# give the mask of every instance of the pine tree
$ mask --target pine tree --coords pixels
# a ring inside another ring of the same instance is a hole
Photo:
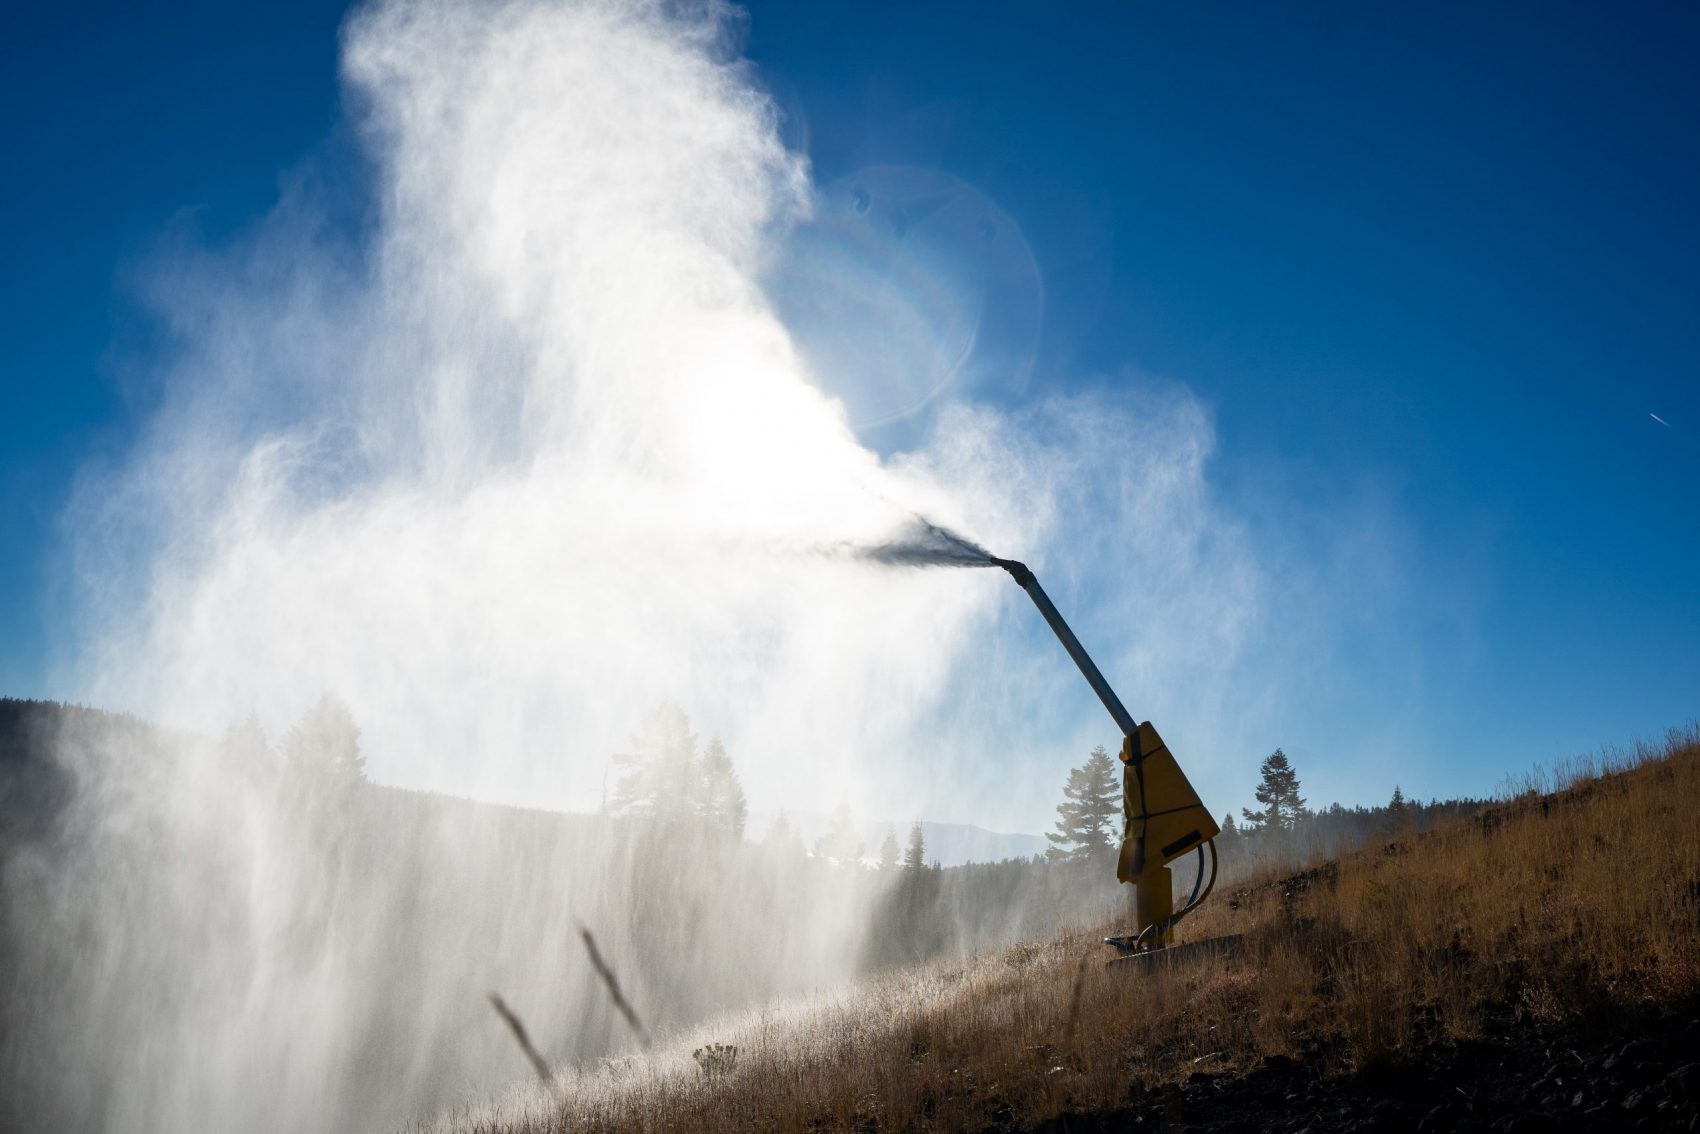
[[[816,856],[848,865],[857,862],[864,854],[864,844],[857,834],[854,819],[854,814],[847,801],[841,801],[834,811],[831,826],[816,842]]]
[[[1386,826],[1390,832],[1396,833],[1403,829],[1410,817],[1410,809],[1400,786],[1396,784],[1391,798],[1386,809]]]
[[[720,739],[717,735],[711,741],[702,759],[700,773],[702,782],[701,813],[713,829],[727,834],[734,840],[742,840],[747,818],[747,805],[744,793],[732,763]]]
[[[926,846],[923,825],[918,819],[910,828],[899,874],[893,885],[886,889],[872,916],[874,928],[868,939],[868,959],[876,965],[912,963],[935,954],[944,946],[951,920],[940,916],[941,871],[925,863]],[[895,849],[896,838],[889,836],[887,842]]]
[[[700,762],[697,757],[696,740],[684,711],[671,701],[663,703],[646,718],[642,729],[632,742],[632,751],[614,757],[625,769],[614,791],[611,809],[616,814],[641,815],[669,821],[683,820],[697,813],[703,794]]]
[[[1220,826],[1221,836],[1225,841],[1232,841],[1239,833],[1239,829],[1230,811],[1229,812],[1224,814],[1223,820]]]
[[[1296,773],[1282,750],[1278,747],[1260,766],[1261,783],[1255,792],[1255,799],[1264,805],[1264,810],[1241,809],[1247,829],[1251,831],[1285,831],[1293,829],[1299,820],[1305,816],[1306,801],[1299,795],[1300,785]]]
[[[903,867],[905,871],[917,873],[925,869],[925,848],[923,827],[918,819],[911,827],[903,860]]]
[[[365,779],[364,758],[359,749],[359,730],[346,703],[328,691],[285,735],[281,747],[288,769],[309,783],[345,789]]]
[[[883,874],[892,870],[897,866],[899,855],[899,848],[894,832],[888,829],[879,851],[879,868]]]
[[[1057,807],[1059,818],[1056,831],[1045,836],[1053,845],[1047,852],[1047,859],[1067,861],[1089,861],[1107,855],[1115,840],[1122,809],[1122,787],[1118,784],[1115,764],[1102,745],[1093,749],[1085,765],[1071,770],[1064,791],[1066,801]]]

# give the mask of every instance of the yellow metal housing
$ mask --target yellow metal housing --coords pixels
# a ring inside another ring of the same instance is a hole
[[[1150,935],[1146,948],[1163,948],[1171,943],[1174,918],[1172,876],[1166,864],[1214,839],[1221,832],[1155,729],[1146,721],[1124,739],[1121,757],[1124,763],[1124,835],[1117,867],[1119,881],[1134,884],[1135,923],[1142,943]]]
[[[1123,883],[1133,882],[1217,837],[1221,831],[1154,728],[1147,722],[1140,724],[1133,735],[1125,736],[1121,757],[1126,766],[1124,774],[1124,834],[1118,866],[1118,877]]]

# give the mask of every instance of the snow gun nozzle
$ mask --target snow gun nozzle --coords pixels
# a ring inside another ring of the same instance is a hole
[[[1029,588],[1035,581],[1034,575],[1026,565],[1017,561],[1003,559],[993,556],[989,561],[994,565],[1007,571],[1018,584],[1024,588]]]

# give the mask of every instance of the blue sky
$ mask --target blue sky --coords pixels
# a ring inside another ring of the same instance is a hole
[[[1021,229],[1044,301],[1019,382],[984,387],[1006,403],[1149,375],[1186,385],[1215,412],[1218,491],[1248,511],[1270,496],[1324,510],[1366,506],[1396,522],[1409,603],[1393,641],[1370,630],[1344,646],[1350,696],[1317,699],[1297,759],[1349,760],[1331,748],[1396,699],[1432,722],[1436,758],[1406,780],[1420,796],[1482,790],[1527,764],[1632,739],[1700,715],[1700,319],[1700,219],[1693,204],[1700,166],[1700,15],[1671,5],[1624,13],[1579,6],[1191,6],[1076,5],[1059,14],[1026,4],[753,4],[746,48],[823,186],[886,167],[930,170],[974,187]],[[146,411],[153,335],[134,283],[161,240],[184,227],[214,241],[255,221],[308,154],[338,170],[337,5],[182,6],[166,16],[123,7],[12,12],[0,44],[9,176],[3,182],[6,413],[0,417],[0,693],[51,697],[59,518],[79,466],[121,446]],[[905,422],[869,430],[873,444],[902,447]],[[976,364],[989,373],[1009,362],[989,338]]]

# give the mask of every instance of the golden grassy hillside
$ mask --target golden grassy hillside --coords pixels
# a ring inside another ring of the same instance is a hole
[[[1100,932],[1075,934],[1006,953],[902,974],[841,995],[749,1014],[635,1057],[563,1075],[552,1087],[452,1121],[447,1128],[489,1132],[703,1130],[1011,1130],[1113,1109],[1202,1070],[1232,1073],[1290,1055],[1336,1073],[1395,1067],[1434,1045],[1469,1041],[1497,1028],[1543,1029],[1625,1015],[1653,1003],[1692,1001],[1700,989],[1700,732],[1693,728],[1600,767],[1576,769],[1469,820],[1459,820],[1284,877],[1266,877],[1217,896],[1181,930],[1183,941],[1241,935],[1232,956],[1178,955],[1159,964],[1110,965]],[[734,1052],[693,1053],[711,1042],[735,1046]]]

